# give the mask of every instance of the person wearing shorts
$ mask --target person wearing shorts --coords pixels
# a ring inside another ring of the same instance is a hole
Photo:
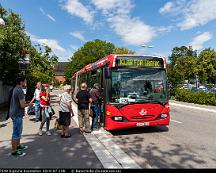
[[[64,86],[64,92],[61,96],[60,98],[59,117],[59,125],[63,126],[62,127],[61,137],[64,138],[69,138],[70,136],[69,131],[69,127],[71,123],[71,113],[73,116],[73,111],[71,105],[72,101],[71,92],[71,86],[69,85]]]
[[[9,116],[11,117],[13,125],[12,140],[11,142],[12,146],[12,151],[11,155],[20,157],[26,155],[26,153],[23,153],[23,150],[27,149],[28,147],[21,144],[20,143],[21,136],[22,134],[23,126],[24,108],[27,106],[25,102],[25,96],[23,91],[23,87],[26,87],[26,81],[25,77],[18,77],[17,80],[17,84],[13,91],[11,99],[10,106]]]

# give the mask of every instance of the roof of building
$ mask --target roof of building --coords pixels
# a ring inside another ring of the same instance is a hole
[[[54,68],[54,72],[55,76],[64,76],[64,71],[66,67],[70,62],[59,62],[55,64]]]

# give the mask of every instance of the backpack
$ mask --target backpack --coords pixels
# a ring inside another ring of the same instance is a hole
[[[9,116],[10,112],[10,106],[13,93],[14,87],[10,90],[7,104],[8,105],[8,109],[6,119],[7,121],[10,117],[10,114]]]

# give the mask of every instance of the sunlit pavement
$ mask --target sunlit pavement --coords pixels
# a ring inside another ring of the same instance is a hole
[[[27,155],[21,158],[16,158],[10,155],[11,149],[10,143],[12,130],[12,124],[11,120],[5,121],[0,122],[0,168],[104,168],[100,162],[90,146],[86,140],[84,136],[79,133],[79,130],[76,124],[72,118],[72,123],[70,127],[71,138],[61,138],[59,133],[54,127],[55,119],[58,115],[58,104],[56,101],[56,94],[52,92],[53,106],[55,113],[54,118],[51,122],[50,128],[53,136],[47,136],[44,132],[43,136],[38,136],[37,133],[41,122],[34,122],[34,116],[25,116],[24,121],[23,137],[21,141],[23,144],[28,145],[29,149],[25,151]],[[45,132],[45,127],[43,131]]]

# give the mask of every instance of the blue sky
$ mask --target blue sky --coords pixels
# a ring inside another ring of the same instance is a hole
[[[46,44],[52,48],[54,52],[59,58],[60,61],[67,61],[75,51],[87,41],[98,39],[109,41],[120,47],[125,47],[137,52],[137,54],[155,54],[163,56],[169,56],[173,47],[185,45],[186,46],[192,45],[198,52],[205,48],[210,47],[216,49],[216,0],[21,0],[0,0],[2,6],[15,12],[20,14],[25,24],[26,32],[30,35],[32,42],[37,43]],[[152,48],[141,48],[143,44],[155,46]]]

